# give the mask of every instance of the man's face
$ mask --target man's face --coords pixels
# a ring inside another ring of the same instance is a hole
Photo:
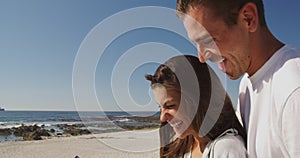
[[[250,45],[249,34],[246,28],[243,23],[238,20],[238,23],[235,25],[230,27],[220,18],[216,19],[212,14],[209,9],[200,6],[198,7],[190,8],[186,15],[183,18],[183,22],[186,29],[189,37],[197,46],[198,51],[198,55],[200,62],[204,62],[207,60],[218,63],[219,69],[225,73],[226,73],[229,78],[233,79],[237,79],[245,73],[249,67],[250,63]]]

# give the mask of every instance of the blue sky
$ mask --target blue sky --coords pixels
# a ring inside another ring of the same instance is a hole
[[[17,0],[0,0],[0,70],[1,74],[0,91],[0,105],[9,110],[98,110],[97,106],[101,106],[105,110],[120,110],[120,104],[115,99],[112,90],[112,72],[119,59],[127,52],[136,46],[147,47],[140,44],[155,45],[159,43],[173,48],[184,54],[189,54],[196,55],[196,49],[189,41],[175,33],[166,29],[155,28],[147,27],[133,30],[125,33],[117,37],[105,50],[96,66],[95,77],[95,91],[99,101],[100,105],[95,105],[95,103],[89,103],[86,97],[86,105],[79,107],[74,102],[72,87],[72,75],[74,63],[80,46],[88,34],[94,28],[113,15],[121,11],[132,8],[144,6],[157,6],[175,9],[176,0],[154,0],[150,1],[132,0],[91,0],[87,1],[81,0],[29,0],[25,1]],[[274,35],[284,42],[295,45],[300,46],[300,39],[299,35],[300,21],[297,15],[300,15],[299,4],[296,0],[289,1],[275,0],[265,0],[266,16],[267,22]],[[158,64],[150,62],[134,69],[129,80],[129,91],[131,96],[135,103],[143,106],[136,108],[132,100],[124,101],[121,98],[121,109],[130,111],[135,110],[139,110],[145,105],[151,102],[151,97],[149,97],[149,83],[144,80],[144,74],[150,73],[152,74]],[[238,86],[239,80],[235,81],[225,80],[226,84],[226,88],[236,104]],[[115,27],[121,27],[127,23],[126,19],[121,19],[118,26],[112,26],[108,32],[114,32]],[[147,108],[147,110],[158,110],[155,104]],[[168,20],[166,15],[162,15],[156,18]],[[145,17],[145,21],[152,20]],[[122,81],[122,76],[117,79]],[[149,54],[155,50],[150,50]]]

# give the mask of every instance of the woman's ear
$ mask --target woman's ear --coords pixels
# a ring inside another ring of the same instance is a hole
[[[250,32],[255,32],[257,29],[259,25],[259,20],[257,7],[254,3],[250,2],[248,2],[240,9],[239,16],[239,20],[243,23],[241,24],[245,24],[245,26],[249,31]]]

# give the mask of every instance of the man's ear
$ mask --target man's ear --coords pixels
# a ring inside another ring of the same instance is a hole
[[[242,23],[246,25],[244,26],[247,27],[250,33],[251,32],[255,32],[257,29],[259,25],[258,11],[256,5],[253,3],[252,2],[248,2],[240,9],[239,16],[239,21],[240,19]]]

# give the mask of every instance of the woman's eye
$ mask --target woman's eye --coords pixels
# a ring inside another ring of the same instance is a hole
[[[176,105],[168,105],[167,104],[166,109],[171,109],[175,108]]]

